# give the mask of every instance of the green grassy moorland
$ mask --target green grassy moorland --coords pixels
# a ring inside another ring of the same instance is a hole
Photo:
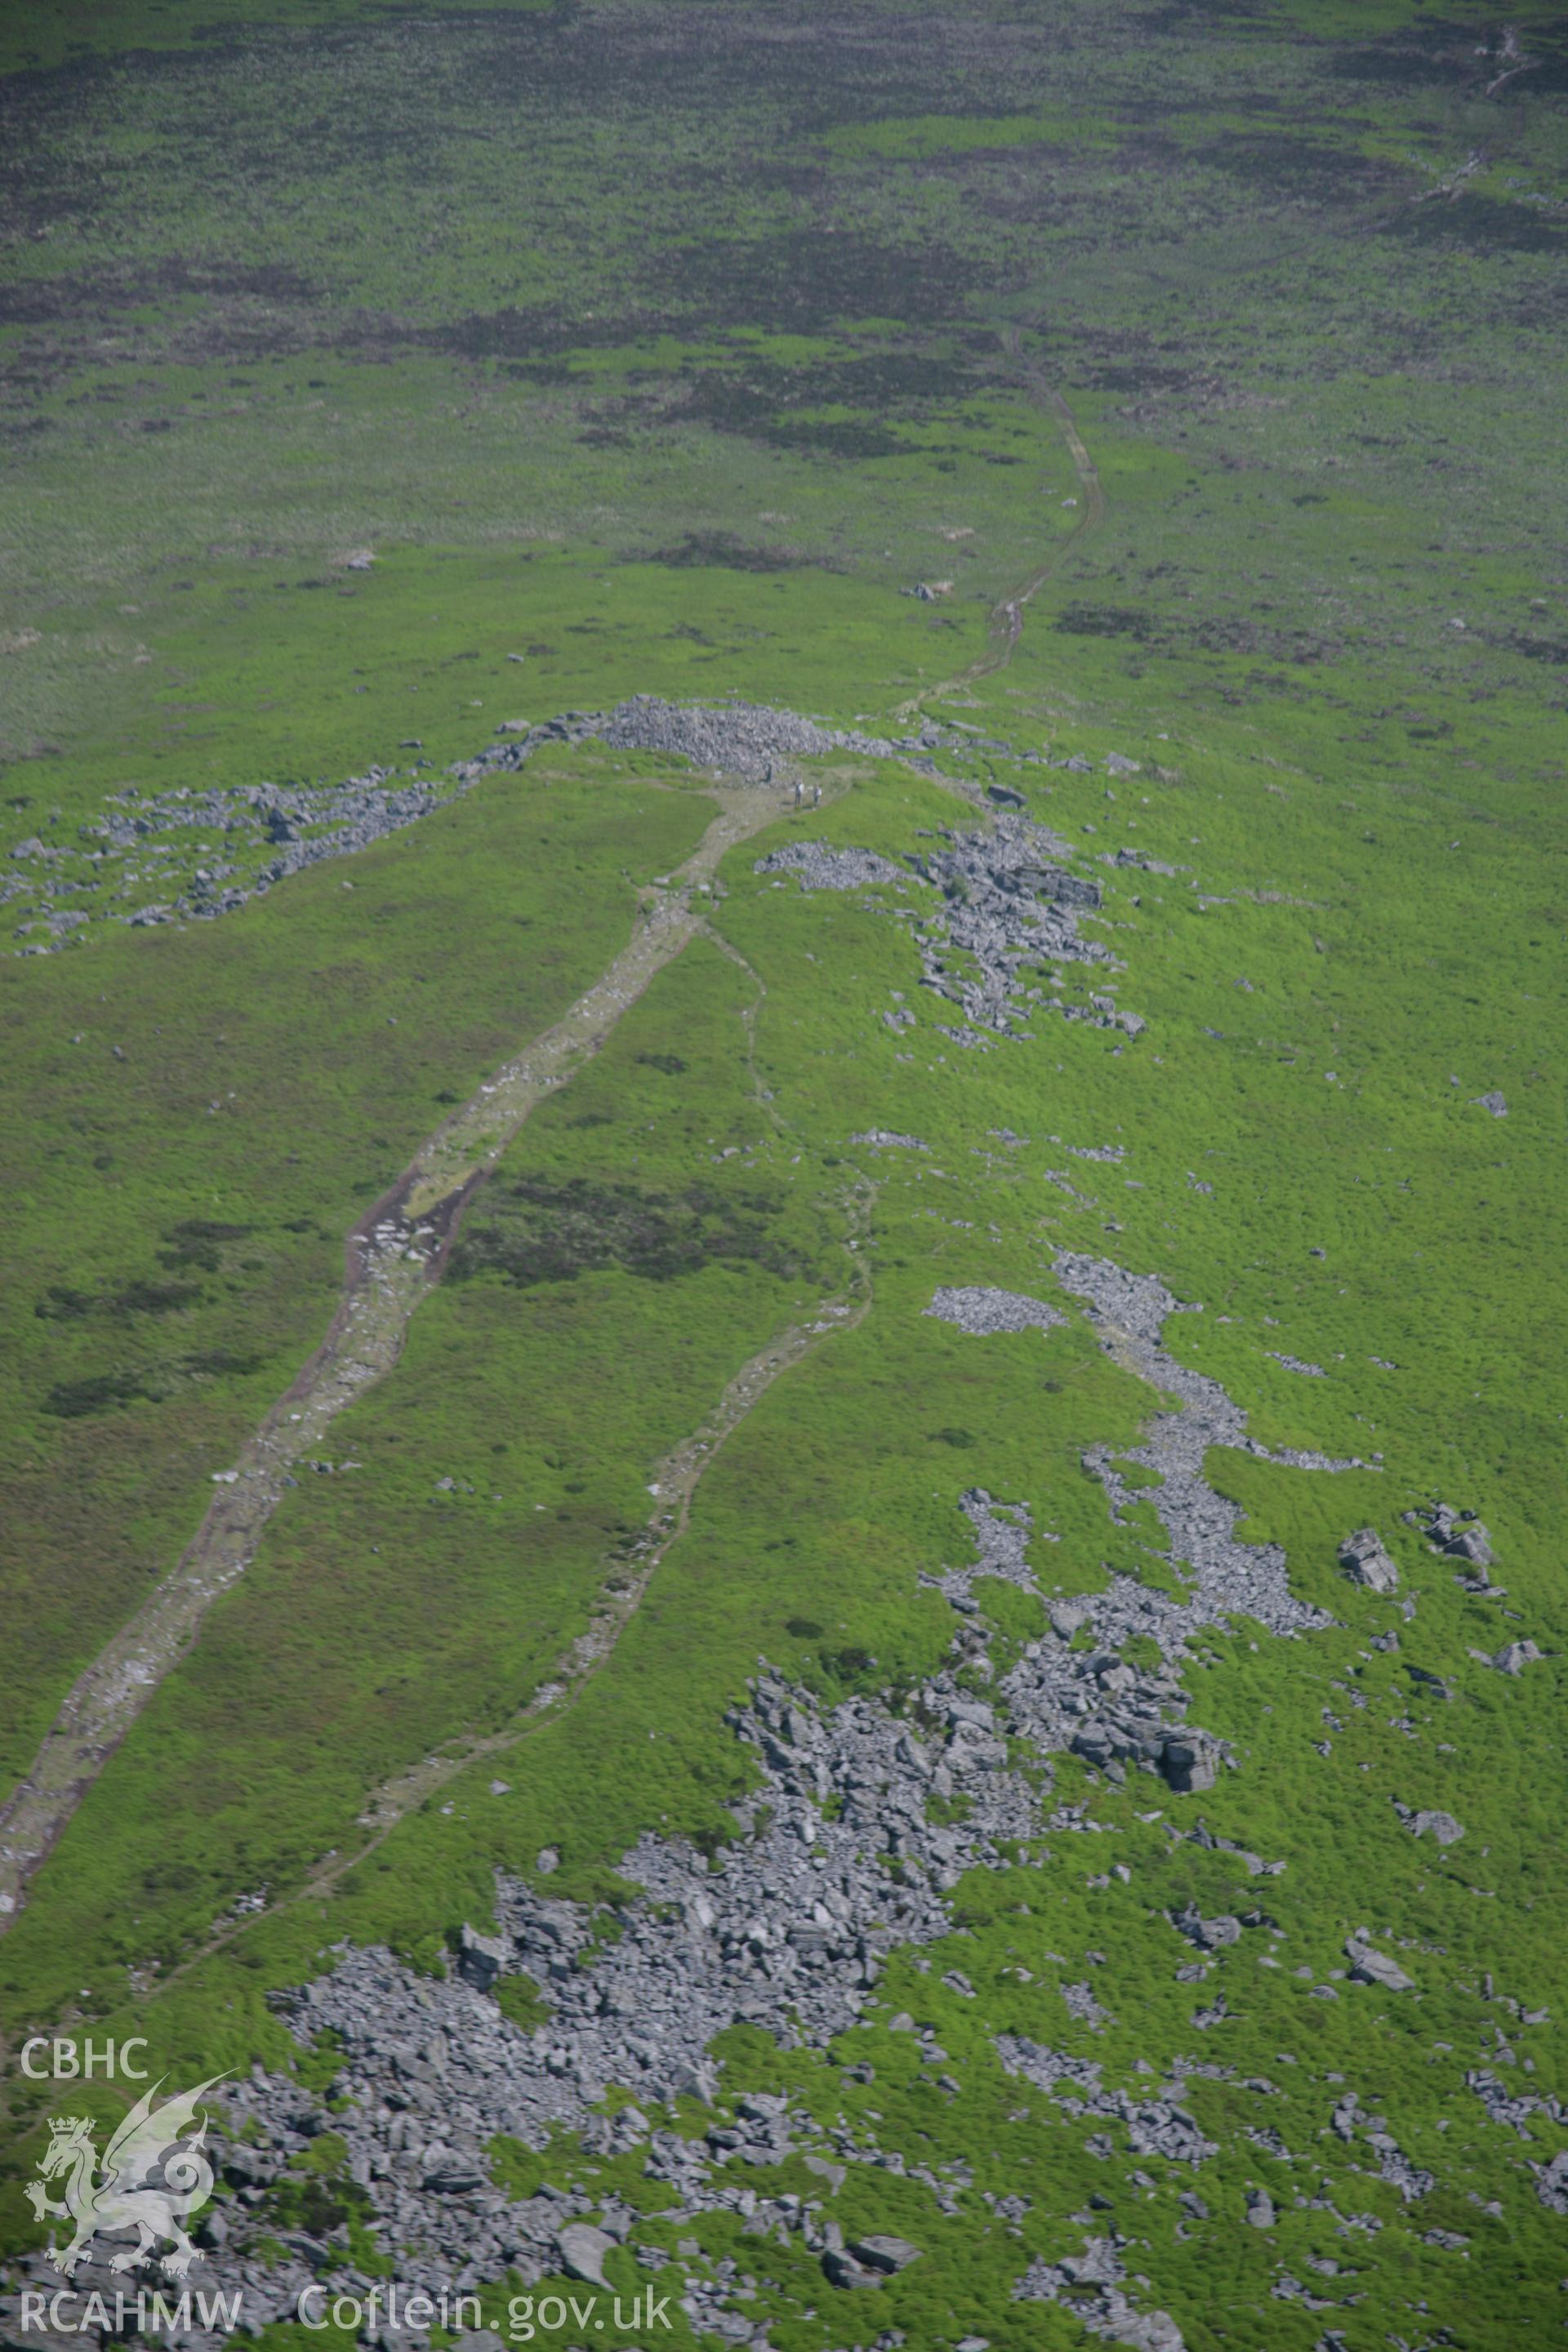
[[[858,2024],[826,2049],[735,2026],[720,2044],[720,2107],[786,2090],[839,2143],[900,2161],[849,2166],[831,2190],[798,2157],[746,2176],[759,2194],[819,2197],[846,2233],[896,2231],[923,2256],[876,2295],[840,2293],[738,2212],[673,2216],[638,2158],[497,2141],[495,2178],[636,2215],[634,2244],[718,2278],[779,2352],[982,2337],[1000,2352],[1091,2342],[1070,2302],[1016,2301],[1023,2273],[1114,2228],[1131,2294],[1194,2352],[1555,2342],[1562,2326],[1561,412],[1566,53],[1552,11],[1514,18],[1534,64],[1491,98],[1500,25],[1472,7],[19,9],[7,26],[1,790],[9,860],[5,1708],[8,1780],[107,1633],[174,1564],[210,1485],[321,1338],[344,1244],[447,1105],[464,1098],[601,972],[631,934],[637,887],[687,856],[712,815],[681,762],[588,747],[489,777],[441,813],[278,885],[238,914],[134,931],[116,919],[194,871],[205,835],[154,824],[112,869],[87,854],[127,789],[171,795],[334,781],[374,764],[437,777],[506,719],[729,692],[896,732],[914,698],[1049,766],[949,740],[939,764],[1063,836],[1137,1037],[1036,1012],[1032,1033],[965,1048],[921,982],[907,886],[812,893],[753,870],[770,848],[807,839],[906,858],[984,820],[901,763],[835,762],[827,805],[789,816],[727,859],[707,927],[529,1123],[472,1208],[395,1370],[334,1428],[337,1469],[300,1478],[251,1568],[103,1766],[0,1946],[5,2032],[148,2035],[160,2071],[195,2081],[258,2061],[325,2090],[272,2000],[345,1943],[384,1943],[430,1979],[493,1913],[497,1868],[616,1916],[626,1850],[647,1830],[722,1855],[755,1774],[726,1717],[763,1658],[829,1705],[858,1692],[901,1709],[949,1653],[955,1613],[921,1578],[973,1556],[960,1496],[1029,1506],[1038,1595],[982,1580],[994,1671],[1111,1573],[1172,1588],[1147,1502],[1115,1521],[1087,1449],[1124,1454],[1161,1399],[1103,1350],[1051,1268],[1058,1249],[1152,1273],[1201,1313],[1175,1318],[1164,1344],[1222,1384],[1267,1447],[1359,1458],[1318,1473],[1224,1447],[1207,1457],[1244,1532],[1335,1622],[1292,1641],[1237,1617],[1187,1669],[1195,1720],[1239,1765],[1200,1801],[1054,1759],[1056,1797],[1088,1808],[1005,1869],[969,1874],[950,1934],[894,1954]],[[659,1464],[717,1410],[727,1382],[783,1332],[854,1300],[731,1430],[609,1658],[555,1710],[518,1720],[581,1633],[604,1624]],[[1099,2062],[1106,2084],[1211,2061],[1185,2098],[1216,2147],[1200,2174],[1003,2072],[998,2033]],[[340,2200],[344,2261],[374,2252],[333,2133],[248,2215],[266,2243],[300,2226],[312,2181]],[[995,1285],[1056,1304],[1050,1330],[973,1338],[921,1311],[938,1285]],[[1501,1599],[1478,1597],[1400,1515],[1438,1495],[1491,1529]],[[23,2189],[54,2088],[10,2070],[6,2242],[37,2247]],[[935,693],[982,656],[998,596],[1058,558],[1006,667]],[[1431,2186],[1412,2196],[1330,2126],[1346,2084]],[[1345,1581],[1342,1538],[1375,1524],[1414,1618]],[[1186,1906],[1268,1913],[1196,1982]],[[444,1752],[455,1760],[383,1835],[361,1823],[377,1793]],[[1363,1925],[1415,1979],[1409,1991],[1332,1974]],[[1085,487],[1047,396],[1067,400],[1107,499],[1080,534]],[[1255,1880],[1233,1853],[1173,1841],[1199,1811],[1215,1835],[1288,1866]],[[1466,2079],[1479,2069],[1531,2103],[1509,2127]],[[1438,1848],[1394,1806],[1445,1808],[1463,1841]],[[1515,1678],[1482,1661],[1508,1639],[1545,1654]],[[693,2099],[668,2119],[699,2141],[715,2118]]]

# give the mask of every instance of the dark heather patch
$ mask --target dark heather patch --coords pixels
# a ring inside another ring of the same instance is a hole
[[[166,1246],[158,1253],[159,1262],[173,1273],[192,1269],[216,1273],[219,1268],[221,1245],[248,1237],[253,1229],[250,1225],[228,1223],[209,1220],[186,1220],[173,1225],[163,1235]]]
[[[1419,48],[1405,43],[1386,42],[1337,54],[1326,60],[1326,70],[1342,79],[1372,84],[1418,85],[1456,84],[1477,79],[1478,60],[1464,49],[1451,47],[1439,50]],[[1473,49],[1473,38],[1467,47]]]
[[[1385,192],[1394,199],[1409,184],[1409,170],[1369,161],[1351,148],[1336,148],[1321,142],[1287,137],[1234,137],[1216,142],[1196,159],[1258,190],[1269,192],[1293,201],[1306,200],[1327,205]]]
[[[772,573],[804,568],[834,568],[801,552],[775,547],[749,545],[724,532],[689,533],[677,544],[621,560],[628,562],[660,564],[672,568],[717,568],[756,573]]]
[[[139,1279],[131,1283],[108,1304],[110,1312],[118,1317],[146,1315],[159,1317],[180,1311],[200,1300],[204,1295],[201,1286],[195,1284]]]
[[[1414,204],[1385,225],[1388,232],[1423,246],[1465,247],[1476,251],[1531,252],[1561,256],[1568,252],[1568,227],[1528,208],[1463,191],[1456,197]]]
[[[699,1181],[675,1194],[578,1178],[561,1185],[529,1178],[489,1196],[484,1219],[470,1223],[453,1250],[449,1277],[459,1282],[491,1274],[524,1288],[575,1279],[581,1274],[616,1266],[639,1278],[661,1282],[698,1272],[709,1264],[750,1262],[787,1279],[800,1271],[795,1256],[774,1237],[769,1225],[780,1204],[771,1196],[752,1192],[727,1196]]]
[[[1075,603],[1067,606],[1056,617],[1054,625],[1059,633],[1079,636],[1131,637],[1143,644],[1152,641],[1159,630],[1152,614],[1137,608]]]
[[[84,1418],[121,1410],[134,1402],[150,1399],[153,1392],[144,1383],[141,1376],[132,1372],[113,1372],[59,1382],[51,1387],[44,1402],[44,1412],[59,1418]]]

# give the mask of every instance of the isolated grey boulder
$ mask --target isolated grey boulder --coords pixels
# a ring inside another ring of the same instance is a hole
[[[1543,1654],[1532,1640],[1526,1639],[1510,1643],[1494,1654],[1492,1664],[1498,1670],[1513,1676],[1519,1676],[1527,1664],[1539,1661]]]
[[[1537,2195],[1542,2204],[1557,2214],[1568,2216],[1568,2149],[1557,2153],[1547,2164],[1537,2170]]]
[[[899,2273],[921,2255],[922,2249],[896,2236],[881,2234],[874,2234],[850,2242],[847,2251],[858,2262],[868,2267],[890,2275]]]
[[[1141,2315],[1131,2313],[1129,2306],[1126,2316],[1118,2318],[1116,2342],[1127,2347],[1129,2352],[1185,2352],[1184,2339],[1173,2317],[1162,2309]]]
[[[1369,1526],[1346,1538],[1340,1546],[1340,1563],[1352,1580],[1378,1593],[1391,1593],[1397,1590],[1399,1580],[1398,1568],[1387,1553],[1376,1530]]]
[[[1221,1915],[1205,1920],[1193,1906],[1180,1914],[1172,1915],[1172,1923],[1183,1936],[1201,1949],[1214,1950],[1239,1942],[1243,1932],[1241,1921],[1232,1915]]]
[[[1439,1846],[1447,1846],[1459,1841],[1466,1834],[1464,1827],[1454,1816],[1444,1811],[1432,1810],[1411,1812],[1401,1808],[1405,1826],[1416,1837],[1431,1835]]]
[[[570,2277],[601,2287],[608,2285],[602,2268],[605,2259],[617,2242],[605,2231],[587,2222],[571,2222],[558,2232],[556,2242],[563,2270]]]
[[[1248,2191],[1247,2219],[1253,2227],[1262,2230],[1271,2229],[1276,2225],[1277,2214],[1271,2196],[1267,2189],[1258,2189]]]
[[[1391,1991],[1413,1989],[1414,1981],[1393,1958],[1378,1951],[1358,1934],[1348,1938],[1343,1948],[1352,1964],[1350,1973],[1353,1981],[1373,1984]]]

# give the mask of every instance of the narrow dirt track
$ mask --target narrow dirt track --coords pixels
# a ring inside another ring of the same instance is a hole
[[[656,1467],[659,1503],[616,1580],[603,1585],[589,1625],[512,1720],[492,1735],[459,1735],[373,1792],[358,1820],[368,1835],[351,1850],[324,1857],[300,1885],[260,1910],[228,1924],[151,1988],[154,1999],[258,1922],[323,1895],[380,1847],[402,1820],[477,1761],[505,1756],[535,1732],[558,1720],[592,1678],[608,1663],[668,1551],[686,1533],[697,1488],[729,1438],[779,1376],[804,1361],[826,1339],[856,1328],[870,1307],[870,1281],[854,1256],[846,1289],[822,1302],[813,1321],[777,1333],[729,1382],[709,1419]],[[864,1184],[850,1196],[848,1244],[862,1239],[875,1189]]]
[[[849,1270],[844,1287],[821,1302],[812,1321],[779,1331],[731,1378],[706,1422],[655,1466],[658,1504],[616,1575],[601,1585],[591,1622],[514,1717],[495,1733],[458,1735],[382,1785],[369,1796],[358,1822],[370,1834],[352,1850],[323,1856],[300,1885],[259,1911],[227,1924],[152,1988],[154,1999],[261,1919],[321,1896],[378,1849],[404,1818],[476,1761],[507,1754],[538,1729],[557,1721],[614,1654],[665,1556],[687,1531],[697,1487],[731,1434],[781,1375],[802,1362],[826,1339],[856,1328],[871,1304],[871,1281],[862,1248],[877,1189],[862,1177],[847,1190],[845,1250]],[[696,930],[752,981],[757,995],[744,1013],[750,1063],[754,1054],[756,1020],[768,991],[743,954],[706,921],[698,920]],[[786,1129],[770,1096],[758,1086],[752,1068],[756,1101],[782,1138]]]
[[[794,806],[788,789],[749,786],[714,788],[720,810],[690,858],[665,884],[643,889],[634,935],[618,958],[560,1020],[496,1073],[423,1144],[396,1184],[348,1236],[343,1290],[326,1337],[223,1477],[200,1528],[172,1571],[108,1643],[73,1686],[26,1776],[0,1814],[0,1933],[23,1908],[26,1887],[116,1748],[194,1639],[208,1609],[247,1570],[295,1465],[317,1453],[331,1423],[397,1362],[410,1317],[443,1272],[462,1208],[533,1109],[599,1050],[621,1016],[703,924],[697,891],[731,847],[774,822]]]
[[[925,689],[900,707],[896,716],[907,721],[926,703],[952,694],[981,678],[1007,668],[1022,635],[1025,609],[1077,544],[1103,520],[1107,505],[1097,470],[1065,398],[1024,358],[1021,329],[1009,327],[1002,337],[1005,350],[1032,398],[1056,419],[1078,476],[1084,501],[1070,529],[1055,541],[1042,562],[1019,585],[999,600],[990,611],[987,650],[957,675]]]
[[[349,1234],[342,1294],[326,1338],[243,1449],[179,1562],[76,1681],[27,1773],[0,1813],[0,1935],[20,1913],[28,1885],[116,1748],[196,1634],[206,1612],[248,1569],[296,1464],[314,1454],[332,1420],[397,1362],[410,1317],[442,1273],[466,1202],[536,1106],[600,1048],[619,1018],[701,925],[692,897],[729,849],[795,806],[789,787],[715,787],[720,811],[694,854],[664,886],[645,889],[635,936],[609,969],[558,1022],[502,1068],[424,1143],[398,1181]],[[1024,358],[1020,329],[1006,329],[1003,346],[1034,398],[1056,417],[1084,493],[1081,512],[1025,581],[992,607],[987,651],[956,677],[922,691],[898,716],[1006,667],[1022,635],[1025,609],[1078,542],[1102,520],[1106,506],[1097,470],[1064,398]]]

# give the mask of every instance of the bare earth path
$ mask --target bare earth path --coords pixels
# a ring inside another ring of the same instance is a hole
[[[1099,525],[1105,516],[1106,503],[1097,469],[1064,397],[1024,359],[1020,329],[1009,326],[1003,334],[1004,347],[1036,402],[1055,417],[1078,474],[1083,500],[1071,529],[1056,540],[1046,558],[1021,584],[999,600],[989,615],[987,650],[960,674],[928,688],[901,707],[897,715],[902,719],[912,718],[925,702],[947,696],[980,678],[1006,668],[1021,637],[1025,609],[1078,542]]]
[[[461,1207],[535,1108],[599,1050],[621,1016],[701,926],[700,889],[730,848],[774,822],[794,805],[788,788],[715,787],[719,811],[692,856],[664,883],[643,890],[634,937],[608,970],[555,1024],[497,1072],[422,1145],[397,1184],[349,1235],[342,1296],[325,1339],[222,1479],[203,1524],[177,1564],[79,1678],[0,1818],[0,1932],[16,1917],[28,1885],[110,1756],[196,1634],[206,1611],[248,1568],[294,1465],[316,1454],[332,1420],[396,1363],[409,1318],[444,1268]]]
[[[400,1822],[473,1763],[502,1757],[543,1726],[557,1720],[612,1655],[668,1549],[687,1532],[696,1489],[725,1443],[773,1382],[808,1356],[826,1338],[856,1328],[870,1305],[870,1284],[862,1262],[851,1255],[851,1274],[844,1290],[822,1303],[814,1320],[777,1333],[729,1382],[707,1422],[657,1466],[658,1506],[629,1558],[599,1594],[591,1623],[514,1718],[494,1734],[460,1736],[380,1786],[358,1819],[368,1835],[351,1850],[325,1855],[300,1885],[259,1911],[231,1921],[150,1989],[153,1996],[166,1990],[199,1964],[263,1918],[321,1896],[378,1849]],[[872,1201],[872,1188],[864,1185],[850,1195],[848,1248],[852,1253],[860,1246]]]
[[[316,1453],[331,1422],[397,1362],[409,1318],[443,1270],[465,1202],[538,1104],[600,1048],[619,1018],[702,924],[693,898],[729,849],[795,807],[792,787],[714,787],[720,811],[695,853],[665,884],[644,889],[636,935],[598,982],[427,1139],[396,1185],[349,1235],[343,1292],[325,1339],[239,1454],[180,1561],[79,1677],[0,1817],[0,1934],[21,1910],[26,1887],[118,1745],[195,1636],[206,1611],[248,1568],[295,1463]],[[899,715],[1006,667],[1022,635],[1025,608],[1078,541],[1102,520],[1106,506],[1097,470],[1065,400],[1024,360],[1020,329],[1006,329],[1003,345],[1037,402],[1056,416],[1083,490],[1083,508],[1029,577],[992,608],[987,651],[955,677],[925,690]],[[593,1629],[562,1672],[577,1682],[600,1661]],[[475,1746],[418,1768],[441,1779],[489,1748]],[[389,1790],[379,1802],[395,1807],[390,1818],[375,1815],[380,1840],[406,1803]],[[774,1378],[803,1334],[775,1343],[787,1351],[766,1373]],[[674,1533],[657,1544],[640,1587]],[[742,1382],[771,1360],[769,1350],[738,1379]],[[550,1703],[541,1691],[529,1715]],[[526,1722],[500,1740],[522,1736]]]

